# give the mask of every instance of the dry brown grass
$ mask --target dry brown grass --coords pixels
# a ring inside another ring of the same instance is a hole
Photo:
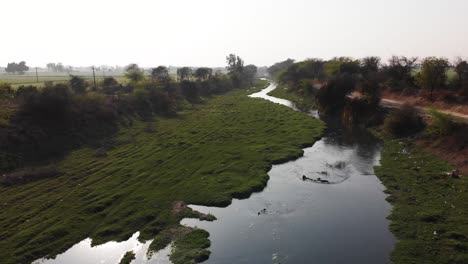
[[[425,107],[433,107],[442,110],[468,115],[468,103],[464,102],[465,103],[449,103],[443,100],[443,97],[449,95],[445,92],[440,92],[436,93],[435,98],[436,96],[436,100],[433,104],[428,98],[428,97],[423,94],[416,95],[412,94],[405,94],[402,92],[393,92],[389,90],[385,90],[382,95],[384,99],[387,99],[395,101],[405,102],[414,106]],[[458,95],[453,94],[454,97]]]

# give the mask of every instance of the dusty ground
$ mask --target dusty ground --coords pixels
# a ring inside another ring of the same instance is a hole
[[[383,102],[394,103],[398,102],[405,103],[405,102],[415,106],[426,108],[433,107],[445,113],[450,113],[450,114],[466,118],[468,119],[468,103],[446,103],[443,99],[438,97],[444,97],[440,94],[436,95],[437,100],[433,103],[424,96],[412,95],[404,95],[386,90],[383,93]],[[457,94],[452,96],[457,97]]]

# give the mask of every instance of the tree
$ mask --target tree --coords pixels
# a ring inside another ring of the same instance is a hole
[[[274,64],[267,69],[267,72],[273,77],[277,77],[278,73],[284,71],[294,64],[295,61],[293,59],[289,59],[289,57],[287,60],[280,62]]]
[[[144,79],[144,77],[143,70],[136,64],[130,64],[126,67],[125,72],[125,77],[134,82],[138,82]]]
[[[433,90],[444,87],[446,85],[447,77],[446,73],[450,66],[448,60],[445,58],[428,57],[423,60],[420,73],[418,75],[417,79],[422,88],[430,90],[430,100],[434,103]]]
[[[408,58],[404,56],[399,57],[397,56],[391,56],[393,57],[389,60],[389,64],[384,67],[385,71],[390,79],[393,85],[399,86],[410,85],[414,85],[414,79],[412,75],[413,70],[415,70],[418,65],[417,63],[418,59],[417,57]]]
[[[55,72],[56,70],[56,64],[54,63],[49,63],[47,64],[46,65],[47,69],[48,67],[48,71],[52,71]]]
[[[181,89],[183,94],[189,102],[193,102],[197,101],[199,96],[199,92],[195,82],[193,82],[186,80],[182,80],[181,84]]]
[[[213,71],[211,68],[201,67],[196,70],[193,75],[200,81],[202,80],[206,80],[211,78]]]
[[[226,57],[227,65],[227,69],[230,74],[239,73],[243,72],[244,62],[239,56],[236,56],[235,54],[231,54]]]
[[[243,71],[244,79],[251,85],[252,85],[257,73],[258,67],[254,65],[248,65],[244,67]]]
[[[169,72],[167,67],[163,66],[158,66],[157,68],[153,68],[151,72],[151,74],[153,81],[156,81],[162,83],[168,83],[170,80]]]
[[[117,81],[114,77],[105,77],[102,83],[102,90],[104,94],[109,94],[107,95],[115,94],[121,87]]]
[[[379,71],[380,67],[380,63],[381,59],[378,57],[370,56],[372,57],[366,57],[361,60],[360,64],[361,68],[361,72],[363,75],[365,77],[372,73],[376,73]]]
[[[290,87],[296,87],[302,80],[307,79],[319,79],[319,80],[323,79],[325,75],[324,70],[324,62],[319,59],[309,59],[302,62],[295,63],[289,66],[286,70],[280,71],[277,75],[277,79],[282,83],[291,83]]]
[[[71,77],[69,83],[71,88],[74,92],[76,94],[82,94],[86,93],[86,89],[87,85],[85,80],[81,77],[72,75],[69,76]]]
[[[61,63],[57,63],[55,68],[57,72],[64,72],[65,70],[65,68],[63,64]]]
[[[6,68],[5,69],[6,72],[11,73],[15,73],[24,74],[24,72],[29,70],[29,67],[27,66],[25,61],[21,61],[20,63],[14,63],[16,62],[8,63]]]
[[[244,61],[238,56],[235,55],[235,54],[231,54],[226,57],[227,66],[226,69],[227,69],[230,77],[234,85],[234,86],[238,88],[244,86],[243,79]]]
[[[115,78],[113,77],[106,77],[105,79],[104,77],[103,83],[102,83],[104,87],[110,87],[117,86],[119,84]]]
[[[9,73],[15,73],[17,68],[17,63],[13,62],[12,63],[8,63],[6,68],[5,69],[6,72]]]
[[[178,76],[180,80],[185,80],[189,78],[192,74],[192,69],[188,67],[177,68],[177,76]]]
[[[453,66],[454,70],[456,73],[457,74],[459,87],[461,88],[465,87],[467,82],[468,82],[468,62],[460,58],[457,58],[455,61]]]

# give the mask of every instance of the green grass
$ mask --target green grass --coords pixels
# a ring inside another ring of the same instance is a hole
[[[297,94],[291,91],[288,91],[288,88],[280,85],[274,90],[267,94],[268,95],[288,100],[294,102],[298,108],[304,111],[316,108],[315,101],[313,97],[305,97]]]
[[[385,139],[380,166],[376,167],[376,173],[386,187],[389,194],[388,201],[393,204],[393,209],[389,218],[391,222],[391,230],[397,237],[398,241],[391,257],[394,264],[405,263],[445,264],[468,263],[468,179],[465,177],[461,179],[450,179],[443,174],[452,168],[445,162],[411,144],[411,140]]]
[[[268,180],[267,173],[271,165],[300,157],[303,153],[302,148],[312,145],[321,134],[324,127],[323,123],[304,114],[264,100],[250,98],[246,96],[262,87],[248,91],[235,91],[223,96],[217,96],[180,113],[178,118],[159,118],[155,120],[155,132],[148,132],[146,123],[135,121],[131,127],[122,128],[114,138],[114,147],[107,150],[107,157],[95,158],[96,149],[82,148],[72,152],[56,165],[65,173],[57,178],[46,179],[13,187],[0,187],[0,227],[0,263],[24,263],[44,256],[51,257],[66,250],[76,243],[88,237],[93,238],[93,243],[98,244],[113,240],[121,241],[129,238],[135,231],[140,231],[142,240],[151,239],[163,231],[179,227],[179,221],[186,215],[174,213],[172,209],[174,201],[183,201],[188,204],[227,206],[233,197],[246,198],[253,192],[263,190]],[[184,254],[177,251],[186,247],[179,245],[174,253],[175,257]]]
[[[123,257],[119,263],[120,264],[130,264],[135,258],[135,253],[132,251],[128,251]]]

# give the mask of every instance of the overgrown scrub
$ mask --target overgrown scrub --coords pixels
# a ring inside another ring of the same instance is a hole
[[[52,257],[63,252],[79,241],[91,236],[94,245],[114,240],[123,242],[139,230],[142,241],[152,239],[166,230],[177,227],[184,214],[173,214],[174,201],[183,201],[187,204],[227,206],[233,197],[241,198],[248,197],[252,192],[263,190],[268,180],[267,172],[273,164],[301,157],[303,147],[312,145],[324,129],[322,122],[306,115],[267,101],[246,97],[250,93],[265,87],[265,83],[257,89],[233,91],[223,96],[214,96],[206,102],[178,112],[178,119],[161,116],[153,117],[157,125],[155,131],[146,131],[147,123],[135,118],[132,126],[123,127],[111,138],[115,145],[107,150],[107,156],[95,157],[96,147],[82,147],[71,152],[55,165],[64,175],[8,187],[0,186],[2,209],[0,213],[0,262],[5,264],[30,262],[42,257]],[[207,253],[202,250],[179,246],[193,252]],[[184,256],[183,252],[173,253],[177,256]],[[189,238],[193,242],[199,238]],[[187,256],[199,256],[191,253]]]
[[[411,135],[421,131],[424,127],[424,123],[421,117],[418,113],[417,109],[407,104],[405,104],[399,109],[392,111],[386,119],[385,119],[383,128],[385,132],[391,135],[398,137],[403,137]]]
[[[393,209],[389,218],[391,222],[391,230],[398,239],[396,246],[391,256],[392,262],[396,264],[403,263],[460,264],[468,262],[468,213],[467,209],[468,191],[468,179],[464,177],[457,179],[447,177],[446,173],[452,169],[448,164],[416,146],[405,139],[385,139],[381,160],[381,165],[375,168],[376,174],[386,187],[386,191],[390,196],[386,199],[393,204]]]
[[[435,109],[430,109],[430,113],[433,118],[432,122],[428,128],[428,134],[433,135],[441,136],[445,136],[451,134],[454,130],[456,127],[456,125],[451,116],[440,112]]]
[[[341,75],[331,80],[323,87],[317,92],[316,97],[319,107],[322,112],[326,114],[342,110],[346,103],[346,97],[350,92],[354,90],[356,83],[355,79],[352,75],[346,74],[345,75]]]

